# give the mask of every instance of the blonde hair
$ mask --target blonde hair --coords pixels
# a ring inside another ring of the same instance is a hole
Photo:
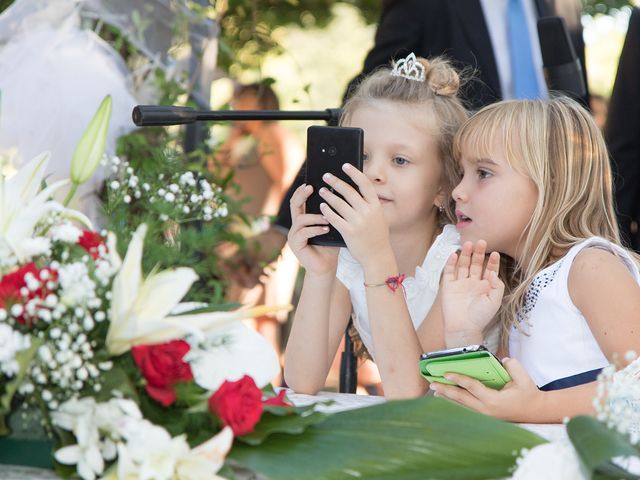
[[[446,59],[439,57],[428,60],[420,57],[416,60],[425,68],[425,81],[419,81],[399,76],[391,76],[391,67],[381,67],[365,78],[356,88],[345,104],[341,120],[341,125],[349,124],[354,113],[360,106],[381,101],[397,102],[401,104],[419,107],[423,106],[425,133],[429,133],[434,119],[438,130],[437,140],[439,157],[443,168],[443,175],[440,181],[447,199],[440,219],[442,223],[450,223],[455,219],[454,206],[450,194],[459,177],[458,168],[453,156],[453,138],[455,133],[468,116],[463,104],[457,96],[461,80],[459,75]]]
[[[538,197],[532,216],[521,236],[522,258],[528,259],[524,266],[508,258],[503,266],[507,288],[502,307],[497,316],[501,329],[501,346],[506,347],[510,329],[523,305],[525,293],[538,272],[555,261],[574,245],[589,237],[600,236],[620,246],[620,240],[613,204],[613,184],[607,149],[601,133],[590,114],[576,102],[566,97],[559,97],[548,100],[505,101],[487,106],[471,117],[458,131],[454,140],[454,155],[459,161],[463,150],[479,156],[490,156],[497,142],[501,144],[507,160],[513,168],[529,177],[537,189]]]

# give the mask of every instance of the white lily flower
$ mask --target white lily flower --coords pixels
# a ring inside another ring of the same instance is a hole
[[[210,439],[191,450],[191,452],[179,460],[176,466],[176,476],[178,480],[182,480],[221,479],[216,474],[223,465],[227,454],[231,448],[234,436],[231,428],[227,426],[221,431]]]
[[[170,316],[173,311],[198,277],[191,268],[181,268],[152,273],[143,281],[141,263],[143,242],[146,231],[146,225],[139,226],[132,238],[120,270],[113,281],[110,317],[110,324],[106,340],[107,348],[112,355],[120,355],[135,345],[158,343],[182,337],[189,333],[202,337],[203,332],[223,327],[240,319],[255,317],[281,308],[263,307],[225,312],[213,312]]]
[[[245,375],[251,376],[260,388],[268,384],[280,372],[280,367],[276,352],[266,338],[254,330],[241,323],[237,323],[208,334],[205,341],[192,344],[191,350],[185,355],[184,360],[190,364],[195,382],[202,387],[215,392],[225,380],[232,381],[238,380]]]
[[[53,193],[68,182],[65,180],[57,182],[40,191],[42,180],[49,158],[49,154],[45,152],[37,156],[25,165],[12,176],[8,178],[0,173],[0,256],[5,257],[13,255],[21,261],[26,257],[23,248],[24,240],[32,237],[36,225],[47,215],[54,211],[90,226],[91,222],[81,213],[66,209],[61,204],[50,199]]]

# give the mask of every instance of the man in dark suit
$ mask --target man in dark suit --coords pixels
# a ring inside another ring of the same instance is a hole
[[[405,57],[410,51],[425,58],[446,55],[460,71],[472,71],[475,78],[462,87],[462,94],[470,108],[474,110],[509,96],[502,91],[498,62],[499,49],[507,50],[509,46],[492,44],[494,11],[505,7],[505,1],[457,0],[382,0],[382,11],[376,34],[374,47],[367,55],[361,76],[366,75],[380,65],[387,65],[391,59]],[[531,13],[537,17],[563,16],[572,41],[584,69],[584,43],[582,36],[580,0],[524,0],[530,3]],[[355,84],[360,77],[350,83]]]
[[[627,33],[619,61],[617,73],[610,101],[605,133],[612,160],[618,220],[623,240],[635,250],[640,252],[640,234],[637,229],[640,222],[640,8],[634,8],[631,15]]]

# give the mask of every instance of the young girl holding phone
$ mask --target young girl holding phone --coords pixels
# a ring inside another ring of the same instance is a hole
[[[458,236],[453,226],[441,227],[452,219],[451,189],[457,168],[452,159],[452,141],[455,131],[466,118],[466,112],[457,96],[459,81],[457,72],[443,59],[423,60],[411,55],[396,64],[393,70],[381,69],[366,78],[346,103],[342,120],[342,126],[358,127],[364,129],[364,173],[346,163],[343,170],[358,186],[359,191],[332,175],[324,175],[325,184],[343,197],[336,196],[328,187],[318,191],[324,202],[320,214],[305,214],[305,203],[314,190],[309,184],[300,186],[291,198],[292,227],[289,233],[289,244],[305,269],[305,279],[285,353],[285,380],[297,392],[314,393],[322,388],[351,313],[358,333],[378,367],[386,396],[415,396],[427,390],[416,366],[420,355],[430,344],[431,338],[442,338],[442,332],[416,332],[430,310],[438,289],[442,269],[449,255],[459,247]],[[310,245],[307,239],[326,233],[331,223],[344,238],[347,249]],[[440,347],[441,340],[432,344]]]
[[[430,384],[435,393],[490,415],[517,422],[561,422],[564,417],[593,412],[597,373],[615,359],[622,360],[627,351],[640,351],[640,277],[636,257],[621,246],[612,201],[612,177],[605,143],[590,114],[572,100],[561,98],[550,100],[501,102],[484,108],[463,125],[455,136],[454,149],[464,176],[452,192],[456,205],[457,227],[464,243],[460,255],[452,254],[444,270],[441,295],[447,347],[483,342],[483,329],[496,317],[501,328],[501,351],[511,356],[503,362],[512,379],[501,391],[491,390],[475,379],[450,373],[444,377],[458,385]],[[508,274],[501,280],[497,274],[501,255]],[[485,262],[485,251],[493,251]]]

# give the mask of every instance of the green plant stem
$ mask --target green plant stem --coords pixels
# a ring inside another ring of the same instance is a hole
[[[79,185],[77,183],[73,182],[71,186],[70,190],[65,199],[63,203],[65,207],[67,207],[74,196],[76,192]]]

